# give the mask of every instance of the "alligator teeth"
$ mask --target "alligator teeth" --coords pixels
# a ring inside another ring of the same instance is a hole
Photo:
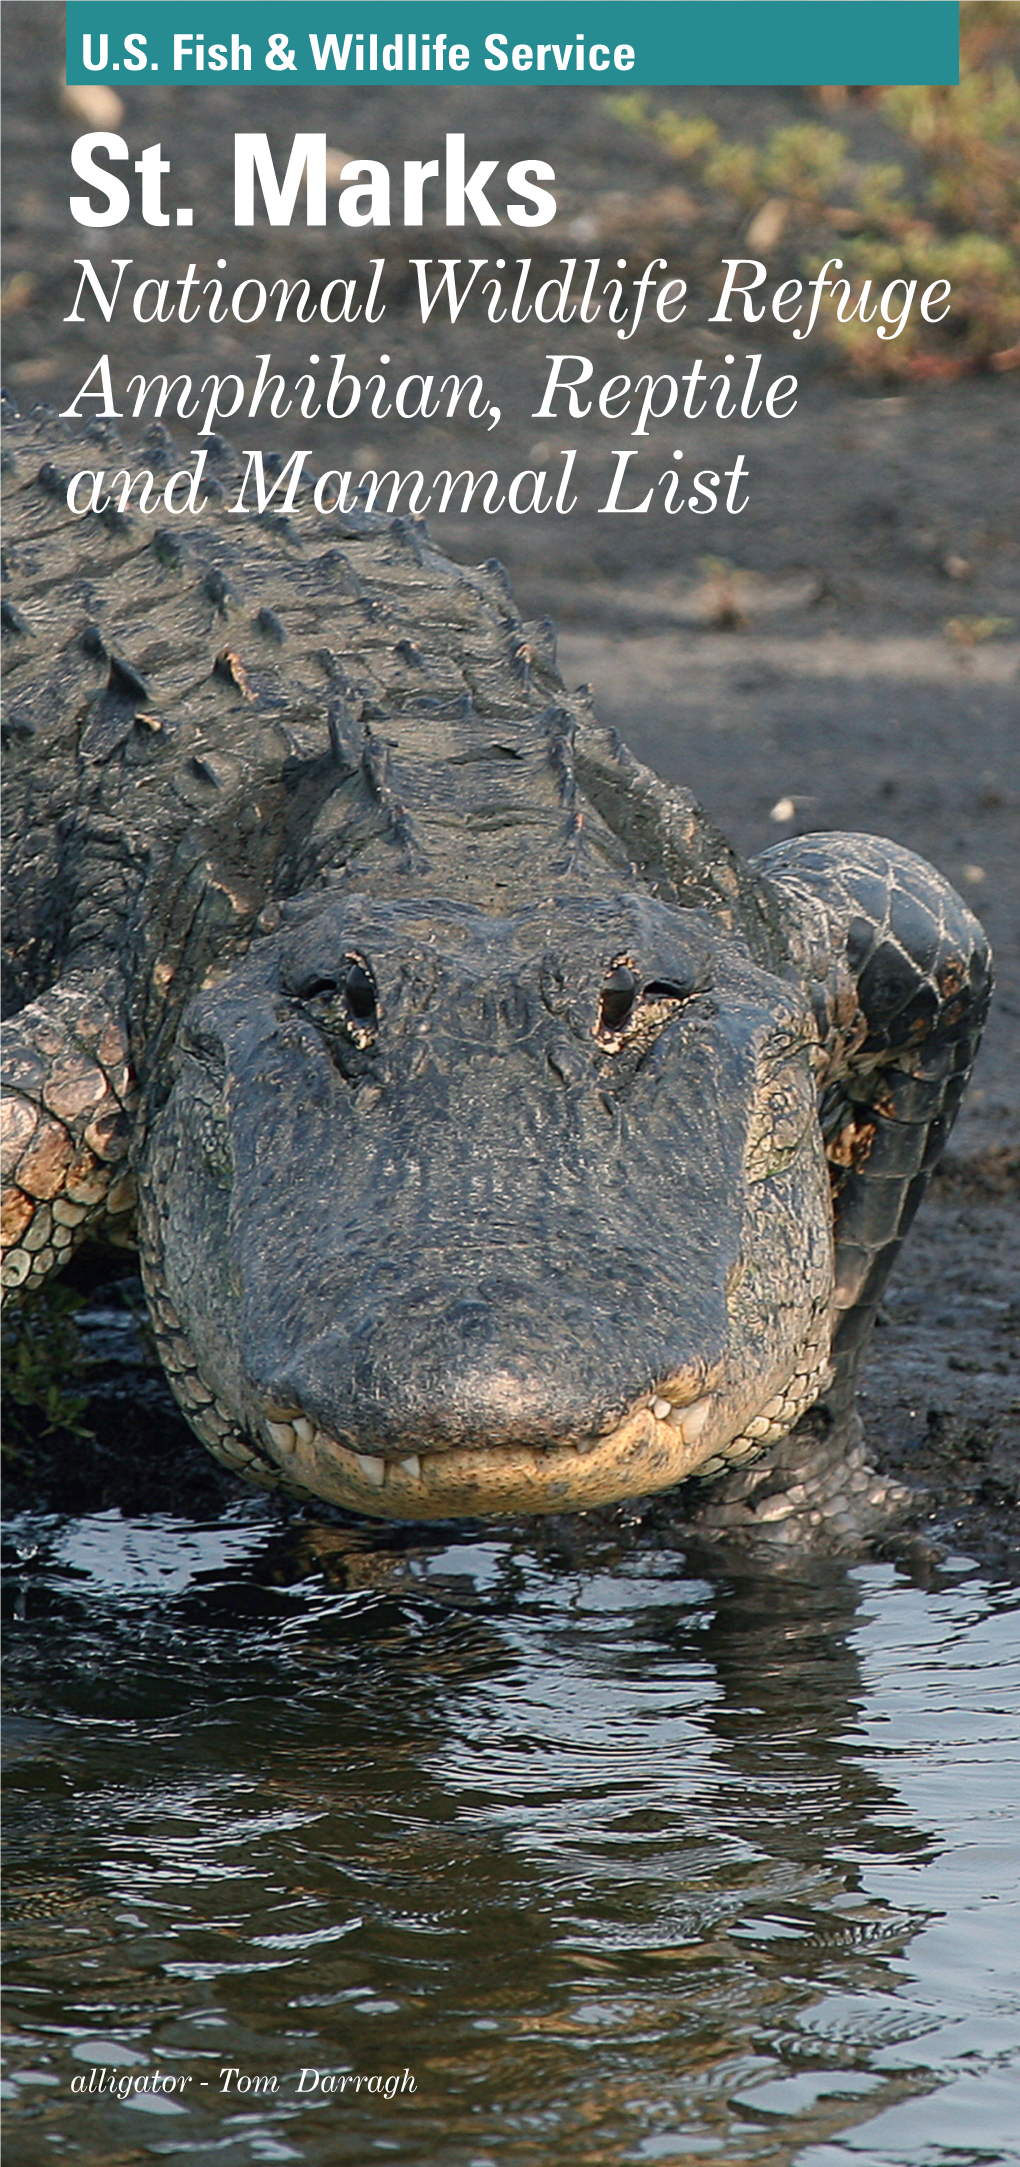
[[[411,1455],[398,1461],[398,1466],[414,1480],[420,1479],[421,1471],[421,1463],[418,1455]]]
[[[678,1410],[679,1426],[686,1444],[693,1444],[697,1442],[705,1427],[712,1409],[712,1399],[710,1394]]]
[[[288,1422],[277,1422],[267,1419],[266,1426],[273,1443],[280,1449],[290,1452],[294,1451],[297,1440],[294,1426]]]
[[[660,1396],[653,1399],[651,1410],[656,1419],[660,1421],[665,1421],[673,1411],[673,1403],[665,1397]]]
[[[375,1488],[382,1489],[385,1481],[385,1462],[382,1457],[365,1454],[356,1454],[357,1463],[366,1482]]]
[[[297,1417],[293,1423],[293,1428],[298,1441],[303,1445],[308,1446],[313,1442],[315,1435],[315,1428],[305,1417]]]

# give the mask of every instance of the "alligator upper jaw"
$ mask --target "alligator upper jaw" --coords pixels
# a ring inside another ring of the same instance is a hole
[[[252,1425],[271,1454],[287,1486],[343,1508],[377,1518],[422,1520],[578,1511],[640,1497],[678,1485],[697,1472],[713,1472],[752,1457],[787,1430],[817,1396],[826,1376],[817,1358],[796,1375],[760,1385],[737,1406],[719,1390],[678,1404],[669,1398],[667,1385],[644,1397],[610,1433],[575,1444],[474,1444],[400,1455],[360,1450],[329,1435],[301,1413],[278,1405]]]

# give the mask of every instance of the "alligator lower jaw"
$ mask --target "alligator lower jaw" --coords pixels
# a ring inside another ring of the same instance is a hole
[[[677,1407],[662,1392],[632,1412],[609,1434],[578,1445],[474,1445],[400,1457],[359,1452],[318,1429],[304,1416],[281,1409],[273,1419],[264,1416],[258,1424],[286,1487],[370,1517],[420,1521],[497,1515],[572,1512],[644,1496],[676,1486],[697,1473],[711,1474],[753,1458],[787,1432],[823,1386],[827,1372],[816,1359],[807,1370],[787,1381],[747,1415],[736,1435],[720,1396],[710,1395]]]

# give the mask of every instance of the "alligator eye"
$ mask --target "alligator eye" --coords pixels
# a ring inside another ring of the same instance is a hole
[[[320,1024],[328,1030],[343,1029],[359,1046],[366,1047],[374,1036],[378,1021],[378,996],[374,979],[367,965],[358,956],[346,956],[337,974],[311,973],[296,985],[295,990],[298,999],[315,1013]]]
[[[358,959],[353,958],[344,976],[343,989],[347,1006],[357,1023],[364,1026],[374,1021],[377,1013],[377,997],[375,985],[370,973]]]
[[[656,1035],[668,1019],[668,1004],[680,1005],[690,998],[693,986],[675,981],[655,980],[642,985],[630,963],[623,958],[611,967],[603,983],[595,1034],[618,1052],[624,1036],[630,1042]]]
[[[607,976],[602,989],[597,1029],[600,1035],[614,1035],[623,1029],[630,1015],[639,992],[639,982],[634,972],[628,965],[621,963],[614,967]]]

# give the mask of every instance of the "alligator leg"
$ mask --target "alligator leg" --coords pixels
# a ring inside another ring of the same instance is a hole
[[[869,1469],[853,1404],[858,1374],[887,1279],[950,1131],[975,1057],[991,989],[990,952],[981,927],[955,892],[924,860],[872,836],[808,836],[775,846],[753,862],[774,886],[813,997],[823,1050],[819,1108],[832,1182],[836,1262],[833,1380],[824,1397],[768,1459],[721,1486],[718,1505],[708,1502],[708,1518],[723,1531],[741,1519],[740,1505],[785,1540],[802,1541],[805,1518],[839,1541],[873,1533],[904,1493]]]
[[[824,972],[811,984],[826,1061],[820,1082],[820,1116],[832,1178],[836,1245],[838,1318],[833,1341],[835,1376],[825,1404],[836,1418],[852,1404],[856,1375],[890,1270],[952,1127],[977,1051],[991,989],[990,951],[983,930],[953,889],[924,861],[888,842],[865,836],[808,836],[771,849],[755,862],[793,907],[810,899],[824,911]]]
[[[3,1096],[0,1120],[2,1147],[2,1288],[34,1288],[100,1220],[109,1239],[127,1232],[133,1215],[134,1186],[126,1161],[136,1091],[124,1025],[105,987],[91,980],[65,981],[25,1008],[4,1030]]]

